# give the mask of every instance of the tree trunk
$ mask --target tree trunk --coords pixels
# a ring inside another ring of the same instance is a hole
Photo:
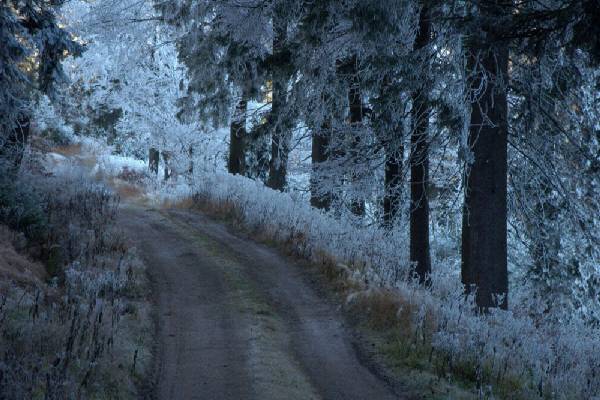
[[[379,110],[374,119],[379,123],[375,125],[375,132],[385,151],[384,182],[383,212],[382,219],[383,227],[391,229],[401,209],[401,203],[403,176],[404,137],[402,124],[395,123],[395,115],[398,111],[395,106],[390,106],[396,104],[394,97],[396,96],[391,90],[392,83],[389,76],[384,76],[381,84],[379,98]]]
[[[476,289],[476,303],[483,310],[493,307],[507,308],[508,281],[507,264],[507,138],[508,132],[507,117],[508,50],[507,44],[482,41],[471,44],[468,62],[469,73],[475,73],[470,88],[483,88],[477,101],[472,104],[468,143],[473,155],[473,163],[468,167],[463,214],[462,241],[462,281],[468,294]],[[481,6],[482,15],[489,11],[484,7],[495,7],[495,5]],[[483,72],[487,75],[484,82]]]
[[[427,189],[429,182],[429,144],[428,133],[430,109],[427,98],[427,84],[423,84],[420,88],[413,93],[411,114],[413,123],[411,138],[411,154],[410,158],[411,174],[410,246],[410,261],[415,267],[415,273],[421,283],[426,283],[431,272],[431,266],[429,244],[429,203]],[[419,29],[415,43],[415,50],[419,51],[427,46],[431,36],[429,17],[427,7],[423,6],[419,19]],[[430,76],[422,76],[422,82],[427,82]],[[427,57],[421,57],[423,64],[428,62]],[[427,75],[428,68],[422,65],[425,70]]]
[[[150,172],[156,175],[158,174],[159,163],[159,159],[160,155],[158,150],[155,148],[150,148],[149,151],[149,168]]]
[[[350,64],[350,87],[348,95],[350,116],[351,134],[350,152],[351,163],[353,170],[351,173],[351,182],[354,183],[358,179],[357,172],[354,170],[358,167],[360,157],[359,153],[360,142],[361,138],[359,133],[355,132],[360,126],[363,120],[363,107],[360,88],[360,82],[358,77],[357,62],[357,57],[352,57]],[[365,204],[364,199],[353,199],[350,206],[351,213],[362,217],[365,213]]]
[[[311,154],[312,168],[312,172],[310,181],[311,195],[310,201],[312,206],[321,209],[329,210],[332,202],[332,193],[328,190],[324,190],[320,181],[320,176],[322,173],[322,164],[329,159],[328,150],[330,138],[330,123],[325,121],[320,132],[313,132],[312,139],[312,150]]]
[[[232,119],[230,129],[230,141],[228,163],[228,172],[232,174],[237,174],[244,175],[246,166],[245,157],[246,117],[247,107],[247,100],[243,94],[237,105]]]
[[[396,149],[387,149],[385,160],[385,172],[383,210],[383,217],[384,227],[391,228],[399,213],[401,204],[402,184],[402,159],[403,151],[402,144],[395,146],[392,144],[388,144],[388,146],[399,147]]]
[[[194,154],[193,145],[190,144],[188,148],[189,163],[188,164],[188,173],[189,175],[193,175],[194,169],[194,160],[193,158]]]
[[[280,17],[281,12],[275,10],[273,17],[273,28],[274,32],[273,45],[273,65],[272,78],[273,86],[271,116],[270,114],[272,133],[271,156],[269,164],[269,174],[267,182],[267,186],[279,191],[283,191],[286,185],[287,171],[287,167],[291,136],[283,115],[286,100],[288,79],[285,70],[284,48],[287,37],[287,24],[285,20]]]
[[[163,150],[162,154],[164,165],[164,180],[166,181],[170,179],[172,175],[172,171],[170,161],[171,157],[171,153]]]

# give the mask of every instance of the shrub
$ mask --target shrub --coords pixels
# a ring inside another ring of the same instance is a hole
[[[35,202],[37,211],[44,219],[43,235],[34,239],[41,240],[51,263],[55,277],[50,284],[26,289],[9,283],[0,292],[0,399],[74,399],[99,398],[109,393],[112,398],[136,398],[135,382],[146,361],[140,359],[139,353],[148,358],[144,342],[138,343],[138,334],[133,335],[129,326],[146,326],[138,306],[144,302],[142,265],[129,248],[114,224],[119,200],[103,186],[91,183],[78,173],[67,173],[56,176],[21,176],[15,180],[15,186],[22,191],[36,193]],[[26,184],[34,185],[35,191],[26,188]],[[19,227],[25,226],[21,217]],[[17,197],[5,197],[10,200]]]
[[[27,181],[20,172],[15,172],[13,168],[1,162],[0,167],[0,222],[15,230],[24,232],[29,239],[37,240],[41,238],[45,232],[47,227],[47,220],[44,213],[42,195],[36,187],[27,182]]]
[[[66,145],[70,144],[74,136],[74,131],[72,127],[66,124],[62,116],[57,113],[53,105],[50,101],[47,96],[43,95],[38,101],[33,117],[38,135],[58,145]]]

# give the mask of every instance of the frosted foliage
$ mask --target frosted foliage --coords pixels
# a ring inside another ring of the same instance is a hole
[[[415,306],[415,326],[424,328],[428,314],[435,315],[434,346],[454,363],[466,363],[495,376],[526,376],[534,394],[554,398],[590,398],[598,395],[599,299],[600,125],[598,111],[598,72],[580,50],[571,54],[557,42],[546,42],[541,56],[524,41],[513,45],[509,89],[508,257],[510,273],[510,310],[479,316],[464,297],[460,279],[460,244],[465,176],[475,157],[468,143],[471,108],[494,78],[490,71],[478,71],[483,77],[480,87],[470,89],[466,83],[474,77],[467,67],[465,32],[473,27],[456,25],[468,10],[447,5],[437,8],[430,45],[414,50],[421,8],[411,1],[356,0],[344,1],[173,0],[161,2],[157,9],[149,2],[103,0],[98,2],[72,1],[65,4],[63,18],[87,49],[83,57],[66,59],[66,69],[73,84],[62,105],[63,123],[45,100],[41,100],[38,120],[59,130],[72,123],[76,135],[96,124],[101,110],[117,110],[114,125],[101,133],[123,157],[102,153],[97,169],[116,176],[126,166],[139,172],[154,200],[181,200],[191,196],[212,204],[231,204],[247,227],[264,231],[278,241],[295,243],[298,254],[320,263],[326,256],[350,267],[352,277],[364,291],[386,286]],[[410,171],[413,93],[420,90],[433,107],[429,120],[429,188],[432,288],[427,291],[411,282],[409,259]],[[287,128],[290,149],[285,194],[266,189],[263,183],[269,164],[273,126]],[[402,205],[390,229],[381,229],[385,160],[394,151],[402,165],[397,193]],[[244,132],[246,176],[226,175],[231,122],[240,122]],[[133,162],[127,155],[146,161],[150,146],[170,154],[171,181],[144,175],[143,161]],[[274,19],[286,26],[284,45],[290,59],[274,61]],[[312,138],[326,132],[328,159],[318,164],[311,164]],[[327,213],[309,207],[309,192],[332,195],[331,208]],[[278,114],[274,117],[274,80],[278,72],[285,77]],[[358,91],[360,118],[352,123],[350,89]],[[351,208],[357,201],[364,202],[364,215],[352,215]],[[241,99],[246,102],[246,114],[231,118]]]
[[[66,61],[71,81],[75,83],[74,89],[83,102],[84,109],[95,110],[105,108],[118,111],[120,115],[116,124],[115,142],[123,153],[144,157],[149,147],[156,147],[166,151],[176,152],[194,142],[200,127],[194,123],[183,123],[177,118],[178,110],[176,101],[185,95],[187,87],[187,77],[184,68],[178,61],[174,43],[175,34],[172,30],[157,22],[158,17],[151,3],[132,1],[128,3],[107,1],[92,3],[73,1],[66,5],[65,18],[73,26],[81,40],[85,42],[87,50],[82,57],[71,58]]]
[[[62,66],[58,59],[64,53],[78,54],[81,48],[72,40],[69,32],[57,23],[55,10],[60,1],[23,1],[7,0],[0,4],[0,72],[0,139],[0,145],[4,146],[4,141],[18,126],[23,124],[31,110],[32,101],[39,92],[52,96],[55,94],[55,84],[64,78]]]
[[[67,143],[74,139],[74,134],[73,127],[66,122],[50,101],[47,96],[42,96],[35,107],[35,111],[32,118],[34,122],[34,129],[38,131],[41,135],[49,137],[58,142]]]

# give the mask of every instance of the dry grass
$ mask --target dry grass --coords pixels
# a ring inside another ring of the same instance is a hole
[[[170,200],[164,202],[162,205],[165,208],[194,209],[201,211],[213,217],[224,221],[237,227],[243,227],[243,215],[241,209],[234,203],[230,201],[219,202],[219,203],[209,201],[206,197],[197,195],[197,196],[182,199],[174,201]]]
[[[75,143],[77,144],[72,144],[60,146],[52,147],[51,151],[59,154],[66,157],[72,157],[81,154],[82,146],[80,143]]]
[[[47,276],[44,266],[40,262],[33,261],[24,255],[19,253],[13,246],[13,242],[19,240],[18,235],[4,226],[0,226],[0,281],[12,281],[19,285],[33,287],[37,288],[41,287]]]
[[[104,180],[119,196],[122,199],[140,199],[143,197],[144,191],[140,186],[118,178],[109,178]]]
[[[397,326],[406,326],[408,321],[403,318],[409,313],[401,312],[398,311],[404,309],[397,295],[389,290],[380,289],[361,292],[352,297],[349,307],[352,311],[357,313],[366,317],[370,325],[376,329],[388,329]]]
[[[144,267],[115,225],[118,200],[109,190],[86,181],[83,177],[41,174],[29,176],[16,185],[20,187],[27,185],[38,188],[41,194],[35,204],[40,203],[44,216],[43,229],[35,236],[27,237],[23,245],[13,246],[18,236],[0,226],[0,398],[9,400],[42,398],[52,400],[66,399],[137,398],[135,383],[143,381],[151,359],[148,332],[152,331]],[[39,258],[47,265],[31,261],[17,250],[33,248],[41,248]]]
[[[83,145],[80,143],[75,143],[73,144],[64,145],[56,146],[52,146],[49,150],[50,153],[55,153],[72,160],[77,160],[77,163],[86,168],[90,170],[97,165],[98,161],[97,155],[89,152],[87,149],[84,155],[83,150]]]
[[[197,206],[193,198],[189,197],[183,199],[175,201],[171,200],[165,200],[162,205],[162,207],[167,208],[181,209],[184,210],[197,208]]]

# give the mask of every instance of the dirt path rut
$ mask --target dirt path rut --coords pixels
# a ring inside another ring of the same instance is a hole
[[[155,382],[155,397],[161,400],[194,399],[220,400],[271,399],[383,400],[400,398],[391,388],[361,363],[354,350],[352,337],[336,307],[317,293],[302,268],[291,263],[272,249],[232,234],[222,225],[196,212],[178,210],[160,211],[126,204],[121,214],[121,224],[135,243],[148,265],[156,298],[158,325]]]

